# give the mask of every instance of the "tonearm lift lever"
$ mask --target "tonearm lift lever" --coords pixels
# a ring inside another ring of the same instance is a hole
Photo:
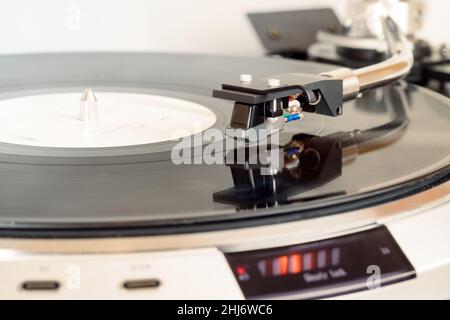
[[[413,63],[413,56],[407,41],[397,25],[389,16],[382,20],[386,39],[390,52],[390,58],[380,63],[359,69],[341,68],[317,75],[296,73],[288,74],[282,74],[263,79],[252,79],[250,75],[242,75],[239,82],[222,84],[222,89],[212,91],[214,97],[235,101],[230,126],[236,133],[235,138],[249,138],[249,129],[265,129],[267,136],[283,128],[286,121],[285,112],[294,101],[305,112],[316,113],[334,117],[342,114],[342,107],[344,102],[355,98],[365,91],[392,83],[405,77],[409,72]]]

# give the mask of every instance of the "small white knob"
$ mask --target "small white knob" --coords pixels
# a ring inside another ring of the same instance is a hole
[[[269,87],[276,87],[280,86],[280,80],[278,79],[268,79],[267,83]]]
[[[241,74],[240,77],[240,81],[243,82],[250,82],[254,79],[253,78],[251,74]]]

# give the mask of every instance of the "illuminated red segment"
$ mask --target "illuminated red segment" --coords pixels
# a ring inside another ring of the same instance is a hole
[[[289,258],[289,273],[292,274],[297,274],[302,272],[302,256],[299,254],[291,254]]]
[[[278,258],[279,268],[279,275],[282,276],[287,275],[288,273],[289,260],[288,256],[282,256]]]
[[[238,266],[236,269],[237,274],[241,276],[246,274],[246,272],[247,272],[245,267],[241,266]]]

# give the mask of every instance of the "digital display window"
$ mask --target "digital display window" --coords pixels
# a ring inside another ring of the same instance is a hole
[[[386,227],[378,227],[370,230],[321,241],[283,247],[225,254],[244,295],[248,298],[270,298],[277,297],[310,298],[323,297],[375,288],[415,277],[414,269]]]

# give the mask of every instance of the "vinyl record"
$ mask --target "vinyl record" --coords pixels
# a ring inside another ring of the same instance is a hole
[[[448,99],[417,86],[400,83],[370,92],[355,101],[345,103],[342,117],[333,118],[307,113],[304,119],[287,124],[279,138],[287,165],[271,176],[261,175],[260,168],[205,163],[179,164],[173,162],[173,149],[183,137],[200,137],[205,130],[213,128],[223,133],[231,117],[233,102],[212,98],[211,91],[224,82],[234,80],[244,73],[260,78],[275,74],[296,72],[318,74],[334,67],[315,63],[265,58],[255,59],[168,54],[119,53],[85,53],[6,56],[0,58],[0,169],[0,233],[8,236],[33,237],[69,236],[74,237],[171,233],[230,228],[315,217],[368,206],[408,195],[440,183],[448,178],[450,158],[450,111]],[[89,87],[98,98],[98,124],[87,129],[77,122],[79,96]],[[225,150],[216,150],[223,158],[226,154]]]

